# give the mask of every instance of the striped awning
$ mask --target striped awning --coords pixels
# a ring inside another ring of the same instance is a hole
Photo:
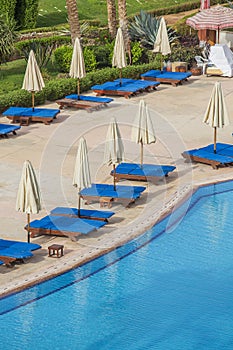
[[[186,20],[186,24],[197,30],[205,29],[214,30],[219,30],[217,31],[227,28],[233,28],[233,9],[224,7],[222,6],[217,6],[211,8],[200,11],[200,12],[192,17],[191,17]]]

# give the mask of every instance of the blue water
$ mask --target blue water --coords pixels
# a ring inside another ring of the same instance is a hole
[[[233,182],[200,188],[193,196],[187,213],[187,202],[171,215],[136,240],[106,255],[70,272],[22,292],[0,300],[0,347],[5,350],[30,349],[124,350],[208,350],[233,350],[233,231],[232,226]]]

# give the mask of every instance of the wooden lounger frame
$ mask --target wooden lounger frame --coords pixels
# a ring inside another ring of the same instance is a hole
[[[86,112],[91,112],[94,110],[96,110],[102,107],[106,107],[108,103],[104,102],[97,102],[81,100],[76,99],[72,99],[64,98],[65,99],[60,99],[55,102],[59,105],[60,110],[61,108],[62,110],[65,106],[67,107],[71,107],[79,109],[84,109],[88,111]]]
[[[20,123],[20,125],[29,125],[29,124],[31,121],[36,122],[42,122],[46,125],[48,125],[54,120],[52,119],[56,119],[56,116],[58,113],[53,117],[48,117],[30,116],[14,116],[8,115],[7,118],[13,122],[11,123]]]
[[[233,165],[233,160],[232,158],[232,162],[226,163],[225,164],[220,162],[220,161],[211,160],[206,158],[204,158],[194,155],[190,155],[184,152],[182,155],[186,160],[186,162],[190,161],[197,162],[209,165],[211,165],[213,169],[217,169],[221,166]]]
[[[111,202],[119,202],[124,206],[127,208],[128,207],[135,202],[136,199],[132,198],[117,198],[109,197]],[[88,205],[92,203],[93,202],[99,201],[100,205],[101,203],[101,198],[103,197],[99,196],[83,195],[81,195],[81,197],[84,201],[85,199],[85,204]],[[105,195],[104,197],[106,197]]]
[[[168,174],[167,174],[163,176],[152,176],[134,175],[126,174],[116,173],[115,176],[115,180],[118,182],[122,179],[130,180],[134,181],[143,181],[148,182],[148,181],[152,182],[156,182],[164,178],[164,177],[168,177]],[[113,176],[115,175],[113,173],[109,173]]]
[[[1,261],[8,267],[12,267],[12,263],[16,261],[17,259],[13,257],[4,256],[0,255],[0,261]]]
[[[79,232],[65,231],[58,230],[54,230],[42,228],[34,228],[30,227],[30,235],[32,238],[36,236],[43,235],[53,235],[63,237],[75,237],[80,235],[84,233]],[[93,228],[93,232],[95,230],[94,226]],[[27,226],[25,228],[27,231]]]
[[[130,91],[112,90],[106,90],[102,89],[96,90],[98,89],[93,89],[93,90],[96,94],[96,96],[102,96],[107,95],[112,96],[116,95],[117,96],[122,96],[128,99],[129,98],[138,94],[145,92],[150,92],[156,90],[157,90],[157,84],[156,86],[152,85],[149,86],[143,89],[143,87],[134,92]]]
[[[181,79],[173,79],[163,78],[149,77],[145,77],[141,76],[142,80],[157,81],[161,83],[165,83],[170,84],[175,87],[179,86],[177,85],[182,85],[183,80],[184,81],[187,81],[188,80],[187,78]]]

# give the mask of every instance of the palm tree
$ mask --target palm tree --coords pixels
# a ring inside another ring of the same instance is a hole
[[[66,3],[68,15],[68,23],[69,21],[71,35],[72,43],[74,43],[76,37],[79,37],[79,39],[81,35],[80,30],[80,26],[79,21],[77,4],[76,0],[66,0]]]
[[[12,53],[14,48],[14,43],[16,39],[16,35],[14,31],[14,24],[9,22],[13,22],[12,21],[8,21],[8,23],[3,20],[3,18],[0,18],[0,65],[8,60],[8,59]]]
[[[116,11],[116,1],[114,0],[107,0],[107,5],[108,21],[108,25],[109,31],[111,38],[115,38],[117,32],[117,28]]]
[[[121,28],[122,28],[125,44],[125,46],[129,56],[131,63],[131,57],[130,42],[130,38],[128,28],[127,10],[126,5],[126,0],[118,0],[118,5],[119,23]]]

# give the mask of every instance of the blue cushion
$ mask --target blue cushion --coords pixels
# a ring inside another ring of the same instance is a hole
[[[121,174],[125,174],[139,176],[154,176],[158,177],[160,176],[162,177],[175,170],[175,167],[173,166],[164,165],[144,164],[141,166],[140,164],[130,163],[120,163],[116,168],[116,173]]]
[[[107,219],[114,215],[115,213],[111,211],[92,210],[84,209],[80,209],[80,216],[87,216],[94,219],[97,218]],[[78,210],[77,208],[59,207],[55,207],[51,212],[52,215],[78,215]]]
[[[4,135],[11,132],[15,131],[21,128],[21,126],[18,126],[6,124],[0,124],[0,135]]]
[[[109,103],[113,101],[113,99],[111,98],[98,97],[94,96],[89,96],[79,95],[79,99],[85,101],[97,102],[102,103]],[[73,94],[65,96],[65,98],[72,99],[78,99],[78,95],[76,94]]]
[[[0,249],[0,256],[10,257],[18,259],[20,259],[28,258],[34,255],[29,251],[27,250],[24,251],[24,250],[15,249],[10,247],[11,248],[6,248]]]
[[[123,198],[130,198],[128,199],[134,198],[138,198],[142,192],[147,188],[143,186],[130,186],[118,185],[116,186],[116,190],[114,190],[114,185],[110,184],[92,184],[92,187],[84,189],[79,193],[84,196],[102,197]]]
[[[30,227],[32,228],[45,229],[53,231],[53,230],[57,230],[69,233],[70,232],[74,232],[78,234],[87,234],[96,229],[100,228],[106,224],[106,222],[102,221],[86,219],[76,218],[73,217],[49,215],[39,220],[35,220],[30,223]]]
[[[43,118],[44,117],[53,117],[53,118],[61,111],[58,109],[38,108],[34,108],[34,112],[33,110],[30,106],[30,108],[24,107],[11,107],[2,113],[2,114],[6,116],[24,116],[39,117]]]
[[[151,70],[141,75],[143,77],[160,78],[169,79],[182,80],[186,79],[192,75],[191,72],[171,72],[155,70]]]
[[[40,249],[41,247],[40,245],[33,243],[22,242],[10,240],[0,239],[0,249],[5,248],[11,248],[24,250],[28,250],[28,251]]]
[[[183,153],[192,156],[194,156],[205,159],[212,160],[218,162],[222,164],[228,164],[233,162],[233,156],[231,157],[216,153],[208,152],[199,148],[201,149],[195,149],[187,151],[186,151]]]

